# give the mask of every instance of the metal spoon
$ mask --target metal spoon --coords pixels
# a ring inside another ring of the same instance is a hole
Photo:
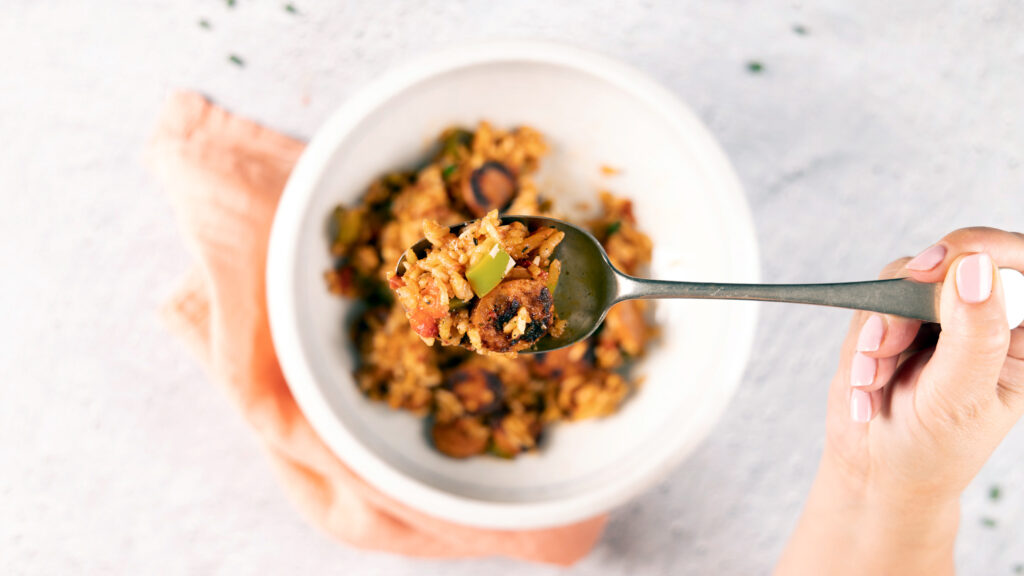
[[[903,278],[860,282],[821,284],[733,284],[653,280],[629,276],[614,268],[598,240],[587,231],[561,220],[532,216],[504,216],[500,223],[521,222],[531,230],[550,225],[566,234],[553,256],[563,263],[553,303],[559,316],[567,321],[566,329],[560,338],[546,336],[522,354],[545,352],[564,347],[588,337],[597,329],[612,306],[618,302],[633,299],[683,298],[690,299],[752,300],[809,304],[872,311],[931,322],[939,321],[938,305],[941,283],[927,284]],[[1016,328],[1024,319],[1024,275],[1013,269],[1000,269],[1009,325]],[[425,238],[410,248],[418,256],[424,256],[431,244]],[[397,264],[396,273],[403,274],[404,254]],[[450,227],[456,235],[466,223]]]

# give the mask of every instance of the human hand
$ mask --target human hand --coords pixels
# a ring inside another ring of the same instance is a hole
[[[1024,235],[986,228],[972,228],[955,231],[913,259],[896,260],[881,273],[883,278],[909,276],[921,282],[943,282],[940,303],[941,333],[936,326],[896,317],[862,313],[855,314],[829,394],[826,427],[826,442],[818,474],[800,521],[777,567],[777,574],[851,573],[940,574],[953,573],[953,550],[959,515],[959,495],[1024,412],[1024,327],[1008,327],[998,266],[1024,270]]]
[[[956,499],[1024,412],[1024,328],[1008,329],[997,267],[1024,269],[1024,236],[993,229],[973,228],[955,231],[912,260],[898,260],[886,268],[882,277],[909,276],[921,282],[944,282],[940,302],[941,334],[913,320],[866,313],[856,313],[842,352],[840,367],[830,390],[826,448],[853,480],[902,498]]]

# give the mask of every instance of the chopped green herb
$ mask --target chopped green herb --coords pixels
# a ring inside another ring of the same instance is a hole
[[[756,74],[762,72],[764,67],[762,63],[757,61],[749,61],[747,64],[747,68],[749,72]]]
[[[385,175],[382,180],[385,186],[392,192],[399,192],[406,186],[414,181],[414,173],[393,172]]]
[[[621,228],[622,222],[620,221],[616,221],[610,224],[609,224],[606,230],[606,235],[610,236],[614,234]]]
[[[457,168],[457,164],[452,164],[445,167],[442,172],[444,178],[445,178],[449,177]]]
[[[227,7],[232,8],[235,6],[235,0],[226,0],[226,3]]]
[[[202,20],[199,20],[198,25],[202,28],[206,29],[210,29],[211,25],[209,21],[204,19],[200,19]]]
[[[442,152],[451,156],[455,156],[461,147],[470,148],[474,137],[473,133],[463,129],[459,128],[452,130],[446,134],[442,142]]]
[[[995,528],[997,524],[996,520],[990,517],[982,517],[981,520],[982,525],[988,528]]]
[[[989,496],[990,500],[994,501],[998,501],[1001,496],[1001,491],[1000,486],[996,485],[992,485],[989,491]]]
[[[294,5],[289,3],[284,5],[284,9],[288,12],[292,14],[296,14],[299,12],[298,11]]]
[[[794,33],[801,36],[805,36],[808,32],[807,28],[799,24],[795,24],[792,29]]]
[[[1017,574],[1024,574],[1024,564],[1016,564],[1014,567],[1014,572]]]
[[[232,53],[229,57],[229,61],[236,65],[240,67],[244,67],[245,63],[243,59],[238,56]]]

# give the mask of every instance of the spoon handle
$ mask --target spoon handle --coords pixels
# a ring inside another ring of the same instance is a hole
[[[821,284],[733,284],[662,281],[619,275],[617,301],[640,298],[676,298],[699,299],[752,300],[809,304],[871,311],[931,322],[939,322],[938,301],[941,288],[941,283],[930,284],[919,283],[909,279],[892,279],[861,282]],[[1006,269],[1001,270],[1006,295],[1008,319],[1012,327],[1021,323],[1019,305],[1012,305],[1024,301],[1024,294],[1019,283],[1011,287],[1010,276],[1020,276],[1019,272]]]

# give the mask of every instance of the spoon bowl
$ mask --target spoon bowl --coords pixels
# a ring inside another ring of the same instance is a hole
[[[665,281],[639,278],[627,275],[615,268],[598,240],[586,230],[562,220],[537,216],[502,216],[501,225],[520,222],[530,230],[550,226],[566,234],[552,256],[561,261],[561,271],[554,297],[554,307],[559,317],[568,323],[559,337],[546,336],[520,354],[543,353],[565,347],[590,336],[596,331],[613,305],[624,300],[670,298],[751,300],[798,303],[865,310],[932,322],[939,322],[939,299],[942,283],[919,283],[908,278],[825,284],[735,284]],[[1024,275],[1014,269],[1000,269],[1008,322],[1012,329],[1024,322]],[[410,248],[417,257],[423,257],[431,245],[428,240],[422,239]],[[396,265],[396,275],[404,272],[405,254]],[[468,222],[450,227],[452,233],[458,234]]]
[[[557,288],[553,296],[554,308],[560,318],[566,321],[566,328],[559,337],[544,336],[532,347],[519,353],[526,354],[552,351],[572,344],[593,334],[598,328],[619,294],[619,277],[627,277],[614,268],[599,241],[587,231],[565,221],[542,216],[502,216],[501,225],[520,222],[532,230],[548,226],[566,234],[552,256],[562,261]],[[422,239],[410,248],[417,257],[424,257],[431,245],[428,240]],[[405,258],[404,252],[396,266],[396,274],[403,274]],[[450,227],[450,231],[457,236],[468,221]]]

